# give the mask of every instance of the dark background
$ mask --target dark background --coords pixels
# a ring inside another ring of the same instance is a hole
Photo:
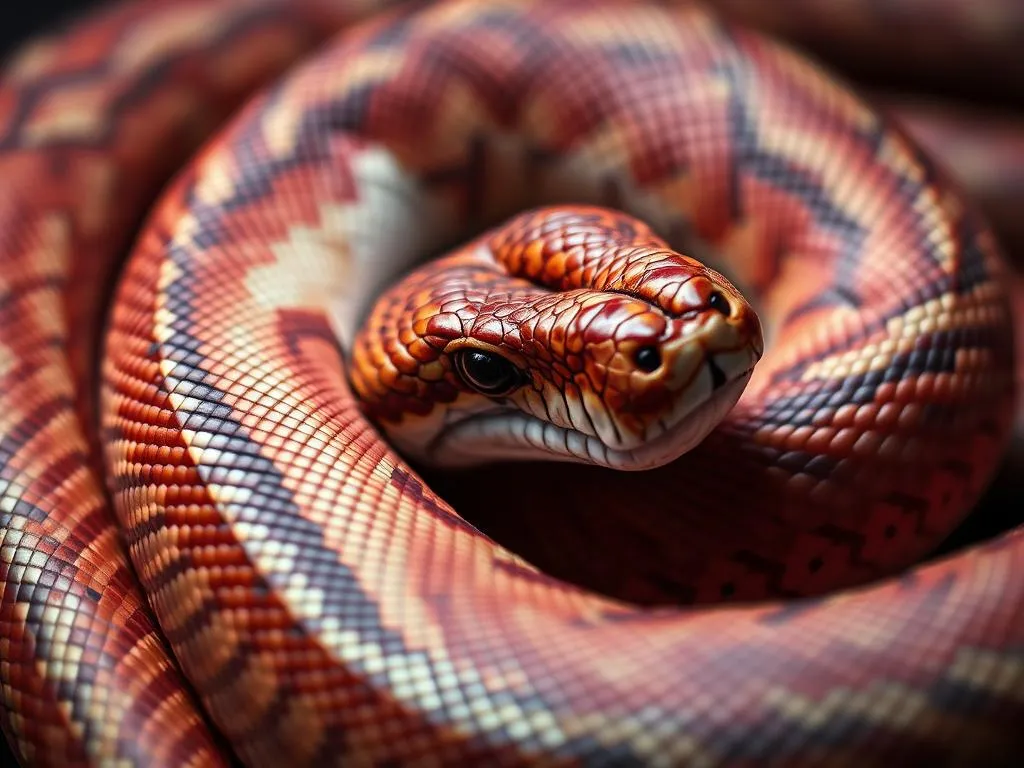
[[[82,10],[98,4],[97,0],[23,0],[19,3],[12,0],[5,0],[0,8],[0,56],[6,57],[13,47],[33,34],[80,14]]]

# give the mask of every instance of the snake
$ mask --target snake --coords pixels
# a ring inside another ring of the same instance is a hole
[[[776,765],[1011,764],[1024,747],[1024,534],[1016,529],[916,566],[970,510],[1008,447],[1016,398],[1009,268],[989,227],[930,154],[842,80],[786,45],[696,3],[610,0],[444,0],[388,6],[351,0],[127,0],[30,43],[5,65],[0,96],[0,722],[23,765]],[[546,549],[527,558],[450,502],[462,492],[493,512],[541,519]],[[603,514],[636,525],[600,555],[570,540]],[[614,564],[658,565],[624,581]],[[654,578],[666,559],[678,566],[668,586]],[[432,460],[453,469],[435,483]]]

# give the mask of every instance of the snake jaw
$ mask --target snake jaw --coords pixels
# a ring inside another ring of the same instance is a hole
[[[552,461],[587,464],[623,471],[645,471],[670,463],[699,445],[737,403],[751,377],[753,368],[721,385],[715,386],[714,366],[710,363],[703,368],[706,397],[698,406],[689,409],[673,421],[655,425],[643,439],[613,446],[596,435],[556,424],[509,405],[496,405],[486,409],[452,408],[425,418],[410,420],[389,436],[397,448],[410,457],[439,468],[459,469],[496,461],[535,460],[542,458]]]
[[[690,411],[672,426],[664,429],[656,436],[648,439],[635,448],[629,450],[609,451],[609,462],[605,465],[611,468],[626,471],[643,471],[666,465],[698,446],[714,429],[738,402],[752,374],[752,368],[740,376],[718,386],[711,384],[712,392],[702,404]],[[709,361],[708,369],[710,377],[714,380],[713,369]]]

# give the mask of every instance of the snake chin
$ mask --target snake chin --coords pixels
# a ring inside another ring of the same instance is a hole
[[[596,437],[560,426],[520,411],[492,409],[450,424],[439,433],[421,457],[431,466],[441,469],[462,469],[483,464],[505,461],[536,461],[541,460],[588,464],[623,471],[644,471],[666,465],[694,448],[707,437],[739,400],[752,374],[751,369],[713,391],[704,402],[689,411],[675,423],[666,425],[656,436],[632,449],[613,449]]]
[[[705,402],[692,410],[677,423],[664,431],[657,437],[644,443],[637,448],[626,451],[609,451],[611,461],[605,466],[624,471],[640,471],[654,469],[668,464],[697,447],[736,405],[752,375],[750,370],[715,390]]]

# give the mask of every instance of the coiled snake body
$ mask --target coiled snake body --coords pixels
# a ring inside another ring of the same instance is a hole
[[[129,3],[26,50],[8,66],[0,96],[0,569],[0,651],[5,733],[27,764],[218,764],[232,753],[251,764],[766,764],[892,765],[911,758],[947,765],[1007,758],[1020,749],[1024,699],[1024,539],[1016,532],[892,579],[814,599],[717,608],[649,609],[601,596],[543,573],[478,532],[431,491],[370,426],[349,388],[344,349],[376,293],[417,261],[526,207],[565,202],[614,207],[638,216],[681,252],[707,251],[757,300],[769,344],[746,392],[718,430],[677,464],[603,485],[555,486],[561,464],[513,479],[578,505],[678,503],[701,545],[716,526],[750,525],[728,552],[708,549],[691,598],[810,594],[887,572],[926,553],[959,520],[988,480],[1008,439],[1013,404],[1012,335],[1004,267],[988,232],[914,146],[823,73],[782,47],[692,6],[617,2],[447,2],[389,12],[344,32],[331,46],[250,103],[170,184],[135,243],[112,302],[98,410],[93,362],[106,286],[133,229],[170,173],[245,96],[308,47],[371,9],[329,0],[174,0]]]

